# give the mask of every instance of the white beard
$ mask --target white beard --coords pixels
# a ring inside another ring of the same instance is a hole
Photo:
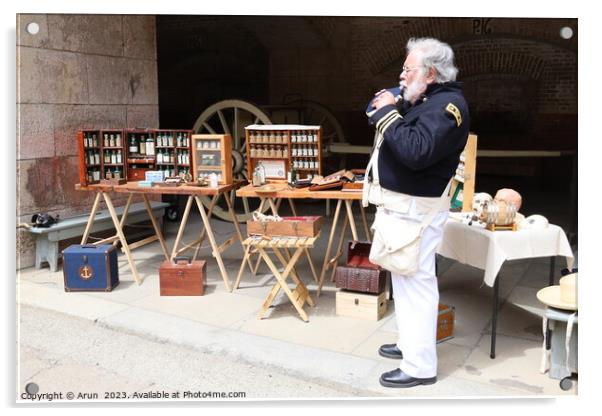
[[[403,89],[403,96],[404,100],[408,101],[414,104],[420,95],[426,90],[427,84],[423,81],[415,80],[411,85],[407,86]]]

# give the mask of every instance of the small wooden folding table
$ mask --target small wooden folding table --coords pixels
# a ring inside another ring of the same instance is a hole
[[[313,247],[317,237],[276,237],[266,238],[262,236],[250,237],[243,241],[243,245],[247,247],[246,253],[251,248],[255,248],[276,278],[276,283],[266,298],[258,317],[262,319],[273,302],[280,290],[283,289],[289,299],[303,320],[308,322],[309,318],[303,307],[306,302],[311,306],[315,305],[306,287],[294,270],[295,264],[305,250]],[[285,269],[281,273],[266,251],[266,249],[271,249]],[[291,249],[295,249],[294,253],[287,259],[280,250],[286,250]],[[287,284],[287,279],[289,275],[296,285],[292,291]],[[240,279],[240,273],[237,283]]]

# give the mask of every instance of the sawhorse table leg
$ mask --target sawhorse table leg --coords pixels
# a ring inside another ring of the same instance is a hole
[[[99,191],[96,196],[88,222],[81,241],[81,244],[86,244],[90,233],[99,204],[101,195],[103,197],[107,206],[110,215],[117,233],[117,236],[122,245],[122,249],[127,259],[131,271],[135,280],[139,284],[143,283],[139,275],[131,254],[127,241],[123,232],[121,222],[118,216],[108,193],[101,191]],[[123,211],[126,216],[128,211]]]

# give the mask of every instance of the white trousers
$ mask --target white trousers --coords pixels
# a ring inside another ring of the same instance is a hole
[[[392,284],[396,318],[399,337],[397,344],[398,348],[402,351],[403,357],[399,368],[407,375],[418,378],[428,378],[435,377],[437,373],[436,336],[439,296],[438,285],[435,270],[435,254],[443,236],[443,229],[448,216],[448,212],[441,212],[436,215],[430,225],[423,231],[420,248],[420,256],[418,270],[415,275],[410,277],[392,273]]]

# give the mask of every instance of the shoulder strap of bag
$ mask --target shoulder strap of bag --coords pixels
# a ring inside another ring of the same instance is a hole
[[[378,132],[378,129],[375,133],[374,142],[374,148],[367,166],[364,178],[364,182],[367,182],[371,170],[373,173],[373,178],[372,182],[377,184],[379,183],[378,168],[378,162],[379,150],[381,146],[384,139],[383,135]]]

